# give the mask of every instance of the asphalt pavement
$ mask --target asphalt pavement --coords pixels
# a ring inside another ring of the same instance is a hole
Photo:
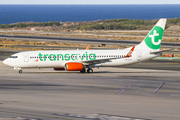
[[[98,39],[92,38],[94,39],[86,38],[78,38],[62,37],[58,37],[42,36],[31,36],[15,35],[2,35],[1,33],[0,38],[13,39],[15,38],[18,39],[16,38],[20,39],[24,39],[39,40],[51,41],[66,42],[76,42],[87,43],[85,42],[90,43],[95,43],[110,44],[139,44],[140,42],[141,41],[127,40],[114,40],[102,39]],[[180,43],[166,43],[162,42],[162,45],[165,46],[169,46],[180,47]]]

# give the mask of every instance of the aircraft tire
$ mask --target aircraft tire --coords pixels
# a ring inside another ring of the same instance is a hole
[[[19,74],[22,74],[23,71],[21,70],[19,70]]]
[[[89,73],[93,73],[93,69],[90,68],[86,71]]]

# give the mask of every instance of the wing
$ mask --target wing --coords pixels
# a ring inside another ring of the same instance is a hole
[[[109,58],[94,60],[87,60],[81,61],[81,63],[90,64],[96,64],[108,62],[111,62],[111,60],[118,59],[127,58],[132,56],[132,52],[134,51],[135,47],[134,45],[130,51],[129,51],[125,57],[119,57],[113,58]]]

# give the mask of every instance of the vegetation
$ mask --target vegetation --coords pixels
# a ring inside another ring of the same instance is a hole
[[[104,30],[102,29],[107,30],[147,30],[151,29],[158,20],[159,19],[151,20],[143,20],[127,19],[114,19],[112,20],[100,20],[90,24],[89,23],[82,25],[77,26],[76,29],[85,30],[94,30],[92,29],[100,30]],[[168,19],[166,28],[170,27],[168,26],[176,25],[180,25],[180,18],[174,18],[172,19]]]
[[[107,30],[131,30],[144,29],[148,29],[152,27],[157,21],[158,20],[148,20],[150,21],[145,20],[141,20],[127,19],[115,19],[111,20],[102,20],[95,22],[91,24],[86,24],[78,26],[77,29],[86,30],[91,30],[95,29],[100,30],[104,29]]]
[[[174,25],[176,25],[180,26],[180,18],[175,18],[171,19],[168,19],[167,22],[167,27]]]
[[[52,29],[54,30],[58,29],[69,30],[77,30],[75,29],[82,30],[94,30],[92,29],[101,30],[147,30],[151,29],[158,20],[159,19],[151,20],[144,20],[126,19],[113,19],[111,20],[100,20],[96,21],[82,22],[69,22],[61,23],[61,24],[58,22],[52,22],[34,23],[36,22],[25,23],[7,24],[0,25],[0,28],[12,28],[16,27],[19,28],[34,27],[51,26],[55,26],[57,27]],[[180,27],[180,18],[175,18],[171,19],[168,19],[166,27],[167,28],[173,25],[179,25]]]
[[[13,27],[22,28],[28,27],[41,26],[59,26],[60,25],[59,22],[45,22],[39,23],[32,22],[28,23],[22,23],[8,24],[4,24],[0,25],[0,28],[15,28]]]

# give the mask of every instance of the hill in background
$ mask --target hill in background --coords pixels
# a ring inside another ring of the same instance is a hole
[[[31,22],[20,23],[10,24],[4,24],[0,25],[0,28],[3,29],[12,29],[17,30],[21,29],[32,30],[51,31],[57,31],[61,32],[65,31],[84,30],[149,30],[155,25],[158,20],[159,19],[149,20],[144,20],[126,19],[114,19],[110,20],[103,20],[84,22],[41,22],[43,23]],[[168,19],[167,22],[166,29],[173,30],[175,27],[175,30],[180,30],[180,22],[180,18],[175,18],[171,19]]]

